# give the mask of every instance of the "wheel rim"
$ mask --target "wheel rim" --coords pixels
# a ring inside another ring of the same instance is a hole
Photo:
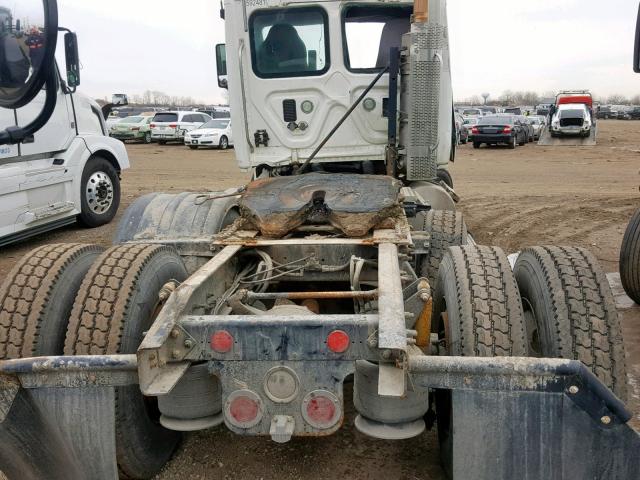
[[[148,133],[146,134],[145,135],[145,139],[144,137],[145,143],[151,143],[151,135],[152,134]]]
[[[114,195],[114,189],[112,180],[105,172],[99,171],[91,175],[86,185],[85,192],[85,197],[90,210],[96,214],[103,214],[109,210],[113,203]]]
[[[221,141],[221,146],[224,150],[225,148],[226,150],[228,143],[226,138],[222,138]]]

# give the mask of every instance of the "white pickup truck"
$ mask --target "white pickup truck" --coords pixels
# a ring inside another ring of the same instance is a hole
[[[102,111],[97,103],[80,93],[72,93],[58,74],[56,105],[53,114],[44,127],[23,143],[0,146],[0,246],[78,221],[88,227],[96,227],[109,222],[116,214],[120,200],[120,173],[129,167],[129,160],[123,143],[108,137]],[[34,119],[43,108],[46,95],[44,89],[27,105],[18,109],[0,109],[0,130],[15,125],[25,125]]]

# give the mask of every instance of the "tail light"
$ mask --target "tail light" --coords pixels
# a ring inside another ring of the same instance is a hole
[[[138,131],[141,129],[138,127],[135,127],[131,128],[131,131]]]
[[[342,416],[342,412],[341,405],[337,397],[329,391],[321,390],[317,390],[308,394],[304,399],[302,405],[302,415],[306,422],[313,427],[319,429],[328,429],[336,425]]]
[[[228,421],[234,426],[240,428],[247,429],[251,428],[259,423],[263,416],[263,406],[260,397],[252,391],[248,390],[237,390],[230,394],[225,403],[225,415]]]
[[[152,124],[151,123],[150,128],[156,128],[156,124]]]
[[[219,330],[214,333],[211,338],[210,344],[212,349],[216,352],[221,353],[227,353],[231,351],[234,343],[234,339],[232,335],[228,332],[224,330]]]
[[[474,127],[476,126],[472,127],[471,132],[473,134],[478,134],[479,132],[478,127]]]
[[[335,353],[343,353],[349,348],[350,342],[350,338],[347,333],[341,330],[335,330],[328,335],[326,343],[329,350]]]
[[[179,126],[176,124],[170,124],[169,127],[172,128],[176,128]]]
[[[505,126],[503,130],[503,133],[506,134],[511,134],[512,132],[512,128],[509,126]]]

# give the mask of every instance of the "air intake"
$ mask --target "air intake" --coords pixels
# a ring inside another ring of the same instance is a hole
[[[283,115],[284,121],[288,123],[297,121],[297,110],[296,101],[292,99],[283,100]]]

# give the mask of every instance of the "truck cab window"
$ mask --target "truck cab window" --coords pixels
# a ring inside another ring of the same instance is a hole
[[[253,69],[257,76],[264,78],[287,77],[318,75],[327,71],[329,66],[328,57],[328,24],[325,10],[313,6],[312,8],[288,8],[256,12],[251,18],[250,23],[251,47]]]
[[[391,6],[387,7],[371,6],[351,6],[345,8],[343,12],[343,22],[345,54],[345,60],[347,68],[352,71],[361,72],[375,71],[387,66],[389,62],[389,48],[401,46],[402,35],[408,32],[410,28],[410,18],[413,8],[404,6]]]

